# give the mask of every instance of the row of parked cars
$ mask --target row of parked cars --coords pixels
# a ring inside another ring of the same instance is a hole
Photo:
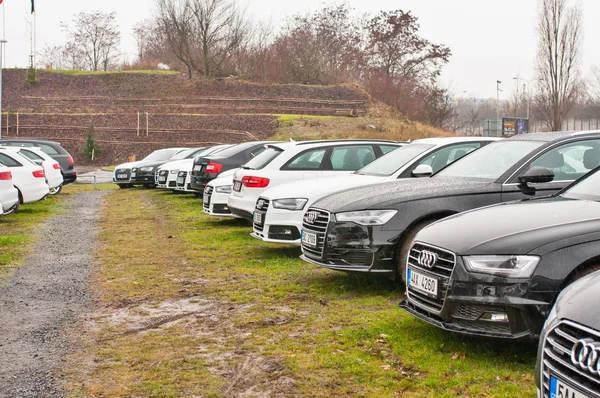
[[[75,162],[71,156],[60,144],[52,141],[10,138],[12,139],[0,139],[0,214],[5,215],[17,212],[20,205],[45,199],[49,195],[54,195],[60,193],[64,185],[74,182],[77,176],[74,166]]]
[[[580,132],[533,133],[505,139],[475,137],[422,139],[408,143],[377,141],[251,142],[198,154],[178,169],[166,164],[155,167],[153,185],[159,185],[159,176],[167,176],[165,187],[189,191],[203,196],[203,211],[214,216],[246,218],[252,225],[251,237],[267,242],[301,245],[303,261],[336,271],[390,275],[405,284],[407,296],[400,306],[411,315],[440,328],[462,334],[511,340],[524,339],[540,341],[537,379],[540,396],[600,397],[600,326],[594,298],[598,296],[600,260],[600,131]],[[167,179],[173,173],[178,179]]]

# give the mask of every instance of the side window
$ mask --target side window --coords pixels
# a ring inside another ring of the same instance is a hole
[[[49,155],[58,155],[59,153],[59,152],[55,150],[52,146],[45,144],[39,144],[40,149]]]
[[[362,145],[360,146],[357,145],[353,146],[349,146],[337,147],[333,149],[330,160],[331,160],[332,170],[339,171],[354,171],[359,169],[373,161],[376,157],[373,147],[370,145]]]
[[[387,154],[387,153],[399,148],[400,146],[382,145],[379,146],[381,150],[384,155]]]
[[[37,154],[31,151],[25,150],[19,150],[19,154],[32,160],[39,160],[43,161],[44,159]]]
[[[570,181],[578,178],[582,176],[592,169],[600,165],[600,139],[573,142],[556,147],[551,149],[530,163],[529,168],[537,166],[540,167],[546,167],[552,169],[555,175],[554,181]]]
[[[327,149],[316,149],[304,152],[298,155],[289,162],[282,168],[285,170],[315,170],[320,169]]]
[[[0,164],[2,164],[8,167],[18,167],[22,166],[21,164],[12,158],[4,154],[0,153]]]
[[[262,145],[261,147],[254,150],[250,152],[251,159],[257,156],[258,154],[262,153],[265,149],[264,145],[263,147]]]
[[[474,150],[479,148],[482,144],[475,142],[470,143],[465,143],[448,146],[432,153],[419,162],[419,165],[423,164],[431,166],[434,173],[438,171],[447,165],[459,159]]]

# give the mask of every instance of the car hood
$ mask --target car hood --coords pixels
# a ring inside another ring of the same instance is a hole
[[[160,166],[160,169],[165,170],[183,170],[188,171],[192,170],[193,166],[193,159],[181,159],[183,160],[171,161],[166,163]]]
[[[138,163],[135,167],[141,168],[142,167],[157,167],[169,162],[169,160],[161,160],[159,161],[148,161],[146,162],[142,161]]]
[[[573,200],[557,197],[550,198],[507,203],[474,210],[446,218],[423,229],[417,236],[415,240],[447,249],[461,255],[526,254],[539,247],[559,240],[597,231],[600,229],[600,203],[591,201]]]
[[[379,177],[353,174],[341,176],[335,176],[305,180],[296,181],[277,186],[264,191],[261,196],[271,200],[283,198],[306,198],[315,199],[344,189],[382,182],[384,177]]]
[[[213,187],[231,185],[233,184],[233,177],[234,173],[239,169],[235,169],[227,170],[227,171],[220,173],[218,177],[210,181],[207,185],[207,186],[211,186]]]
[[[595,329],[600,332],[600,308],[597,304],[598,289],[600,286],[600,272],[595,272],[566,287],[560,295],[557,300],[553,310],[559,319],[567,319]]]
[[[399,203],[422,199],[485,192],[492,190],[495,184],[489,180],[440,177],[405,179],[344,190],[324,197],[316,202],[313,206],[333,213],[351,211],[374,209],[383,209],[395,206]]]
[[[119,165],[115,167],[115,170],[123,168],[125,169],[129,169],[136,166],[142,162],[140,161],[134,161],[136,162],[131,162],[120,164]]]

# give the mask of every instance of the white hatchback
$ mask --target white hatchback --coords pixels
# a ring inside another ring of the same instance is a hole
[[[3,165],[0,165],[0,214],[9,214],[14,212],[18,210],[19,204],[19,199],[18,190],[14,187],[12,179],[12,174],[9,168]]]
[[[0,164],[8,167],[12,174],[13,184],[17,189],[19,193],[19,199],[21,204],[35,202],[44,199],[49,193],[49,188],[46,182],[44,169],[37,165],[27,158],[10,149],[4,147],[0,147]]]
[[[48,184],[51,195],[59,193],[64,181],[61,171],[60,164],[49,155],[44,152],[40,149],[35,147],[6,147],[7,149],[12,150],[29,159],[36,164],[42,166],[44,169],[47,184]]]
[[[346,176],[325,178],[315,181],[298,181],[271,188],[262,193],[258,199],[254,210],[253,237],[268,242],[301,245],[301,238],[302,219],[305,209],[309,208],[315,201],[326,195],[349,188],[403,178],[420,177],[428,176],[469,153],[498,138],[470,137],[463,138],[449,137],[417,140],[391,152],[352,174]]]
[[[328,140],[326,141],[311,141],[277,144],[267,144],[265,150],[236,171],[233,178],[233,191],[228,200],[228,205],[232,213],[252,221],[256,200],[265,189],[293,181],[314,179],[331,176],[339,176],[349,174],[363,167],[378,158],[404,144],[390,141],[374,140]],[[287,149],[282,150],[283,144],[288,144]]]

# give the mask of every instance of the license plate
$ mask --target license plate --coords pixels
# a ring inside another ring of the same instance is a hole
[[[182,177],[178,177],[177,179],[177,183],[179,184],[183,184],[184,182],[184,178]]]
[[[199,172],[201,171],[203,166],[201,165],[195,165],[193,169],[195,171]]]
[[[433,297],[438,297],[438,279],[430,277],[426,275],[420,273],[408,268],[408,272],[407,279],[409,287],[420,292]]]
[[[136,178],[137,174],[136,173],[132,173],[131,176],[132,178]]]
[[[551,375],[550,382],[550,391],[549,397],[556,398],[591,398],[591,397],[575,389],[568,384],[564,383],[559,379]]]
[[[127,174],[117,174],[117,178],[120,179],[127,179],[128,175],[127,177]]]
[[[166,182],[166,177],[159,177],[158,180],[160,182]]]
[[[262,224],[263,216],[263,214],[258,212],[254,212],[253,218],[253,222],[257,224]]]
[[[302,239],[302,244],[304,244],[311,247],[316,247],[317,245],[317,234],[304,231],[302,231],[302,236],[301,241]]]
[[[204,204],[209,205],[210,203],[210,201],[211,195],[205,194],[203,196],[203,200]]]
[[[237,192],[239,192],[241,191],[241,187],[242,185],[241,181],[234,181],[233,190]]]

